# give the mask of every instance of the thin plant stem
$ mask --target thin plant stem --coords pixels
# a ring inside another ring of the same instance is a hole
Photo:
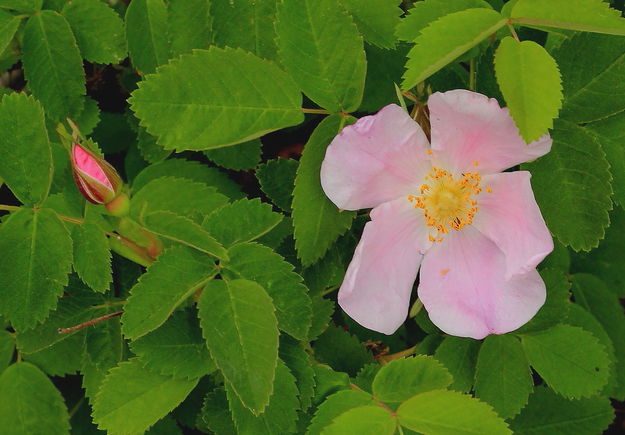
[[[316,114],[330,114],[330,112],[324,109],[317,109],[301,108],[301,110],[303,113]]]
[[[372,394],[372,399],[379,405],[390,413],[395,417],[396,417],[396,412],[391,408],[381,401],[374,396]],[[356,385],[352,383],[350,383],[350,389],[357,391],[366,392]]]
[[[507,24],[507,25],[514,39],[518,42],[520,42],[520,40],[513,25],[510,23]]]
[[[376,358],[381,365],[384,365],[391,361],[413,355],[417,349],[417,345],[413,346],[400,352],[388,355],[383,355]]]
[[[123,314],[123,311],[120,311],[112,313],[96,318],[92,319],[77,325],[71,327],[65,328],[60,328],[56,331],[60,334],[63,334],[73,332],[100,322]]]
[[[469,63],[469,89],[472,91],[476,91],[476,62],[475,58],[472,58]]]

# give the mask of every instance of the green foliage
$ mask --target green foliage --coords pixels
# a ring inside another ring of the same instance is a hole
[[[394,435],[397,425],[396,418],[391,412],[376,405],[369,405],[350,409],[333,420],[333,422],[324,429],[322,434],[327,435],[357,434],[370,435]]]
[[[290,77],[273,64],[241,50],[212,48],[207,50],[197,50],[172,62],[141,82],[131,98],[132,109],[149,132],[157,136],[161,144],[167,149],[184,149],[197,150],[222,147],[253,139],[274,130],[298,124],[304,119],[300,110],[301,95]],[[241,71],[241,75],[235,77],[230,74],[231,70]],[[227,123],[215,125],[220,119],[228,119]]]
[[[313,133],[305,147],[297,172],[293,194],[293,217],[295,244],[298,256],[304,265],[310,265],[322,257],[333,242],[350,227],[354,216],[353,212],[341,211],[328,199],[322,189],[319,175],[326,148],[334,137],[342,130],[343,123],[338,116],[331,116],[323,120]]]
[[[34,98],[19,94],[14,94],[3,97],[0,103],[0,127],[4,133],[0,137],[0,176],[16,197],[25,204],[30,205],[43,202],[48,194],[52,178],[52,155],[45,126],[44,113],[42,107]]]
[[[355,23],[367,43],[386,49],[394,48],[396,40],[395,29],[399,23],[402,10],[398,7],[402,0],[385,1],[387,0],[339,0],[353,17]]]
[[[209,47],[212,37],[212,26],[213,20],[210,9],[211,5],[211,0],[170,0],[167,5],[168,15],[168,24],[170,43],[170,48],[173,56],[176,56],[187,53],[199,48],[204,49]]]
[[[96,63],[115,63],[124,59],[127,53],[123,22],[117,14],[103,2],[96,0],[73,0],[64,6],[62,14],[70,25],[83,58]]]
[[[15,340],[12,334],[7,331],[0,331],[0,374],[10,363],[13,357],[15,349]]]
[[[271,200],[276,206],[280,207],[283,211],[290,212],[293,192],[298,164],[296,160],[279,158],[275,160],[271,160],[262,165],[260,165],[256,171],[256,176],[258,179],[262,190]]]
[[[232,146],[223,148],[218,148],[204,151],[204,155],[216,164],[227,169],[238,170],[249,170],[255,168],[259,162],[261,157],[261,150],[262,144],[259,138]]]
[[[609,372],[608,367],[610,363],[604,348],[592,334],[580,328],[567,325],[559,325],[545,331],[521,336],[523,347],[530,364],[545,380],[551,389],[568,398],[578,398],[591,396],[599,391],[607,383]]]
[[[269,404],[274,387],[278,350],[278,333],[277,324],[271,299],[260,285],[252,281],[239,279],[231,281],[214,280],[206,285],[199,302],[199,313],[203,334],[212,358],[226,380],[231,396],[236,398],[255,415],[261,414]]]
[[[125,16],[126,36],[130,57],[134,66],[140,74],[147,74],[154,73],[157,67],[166,63],[170,56],[170,48],[168,36],[167,10],[163,0],[137,0],[130,3]]]
[[[441,18],[427,26],[414,41],[415,45],[408,54],[408,61],[406,65],[406,72],[403,77],[402,88],[408,90],[424,80],[501,28],[505,25],[505,19],[497,12],[490,9],[476,8],[452,13]],[[449,29],[455,29],[451,33]]]
[[[24,53],[22,59],[25,75],[30,90],[36,98],[41,101],[46,111],[46,116],[56,121],[69,117],[74,118],[78,116],[83,109],[85,90],[85,75],[79,50],[70,26],[64,17],[57,13],[50,11],[44,11],[29,18],[24,28],[23,43],[23,49]]]
[[[80,225],[76,225],[72,230],[73,248],[73,263],[74,269],[84,283],[97,292],[104,292],[109,288],[112,278],[111,255],[107,238],[98,225],[92,222],[86,221]]]
[[[532,184],[537,202],[549,228],[563,244],[577,250],[589,250],[597,245],[604,236],[605,227],[609,224],[608,212],[612,206],[610,198],[611,192],[609,166],[599,144],[583,128],[564,120],[559,120],[554,124],[553,145],[550,153],[536,161],[523,166],[532,173]]]
[[[285,336],[282,336],[280,341],[279,350],[280,359],[284,362],[291,372],[295,377],[298,390],[298,394],[300,405],[299,409],[306,411],[312,404],[311,400],[314,394],[315,378],[315,373],[312,367],[310,357],[306,352],[302,343],[296,341]]]
[[[104,379],[93,404],[93,417],[99,428],[114,433],[130,433],[143,432],[163,417],[180,403],[187,396],[197,383],[197,379],[190,380],[180,379],[164,376],[146,369],[138,359],[133,359],[116,366]]]
[[[407,44],[400,44],[395,50],[383,49],[366,44],[365,49],[367,57],[367,73],[362,104],[358,110],[360,111],[375,112],[380,108],[388,104],[397,103],[396,83],[400,83],[402,75],[404,71],[405,58],[409,48]]]
[[[17,12],[30,13],[36,12],[42,8],[43,0],[0,0],[0,8],[4,8],[17,11]]]
[[[362,367],[367,364],[374,361],[371,354],[356,337],[339,327],[330,326],[324,333],[320,335],[315,344],[315,355],[318,360],[327,364],[337,371],[346,372],[351,376],[355,376]]]
[[[471,390],[473,385],[478,355],[480,348],[480,342],[472,339],[447,336],[438,347],[434,355],[449,371],[453,377],[453,382],[450,388],[462,392],[467,392]]]
[[[495,69],[498,82],[511,114],[520,131],[521,136],[528,142],[535,140],[548,131],[553,125],[553,120],[557,115],[563,98],[558,67],[553,59],[542,46],[532,41],[517,42],[511,37],[506,37],[502,41],[495,55]]]
[[[56,306],[58,297],[63,293],[63,288],[67,284],[72,262],[72,243],[69,233],[57,215],[50,209],[22,209],[12,214],[0,227],[0,252],[9,253],[0,264],[0,286],[3,290],[0,294],[0,310],[3,316],[9,320],[14,328],[19,331],[31,328],[46,318],[50,310]]]
[[[336,0],[285,0],[278,7],[276,29],[280,59],[286,69],[306,95],[318,105],[334,113],[342,111],[350,112],[358,108],[362,98],[366,69],[366,61],[362,39],[351,17]],[[338,46],[335,41],[343,41]]]
[[[3,434],[12,435],[23,435],[46,432],[52,434],[63,434],[69,432],[69,418],[62,396],[47,377],[38,369],[29,363],[21,362],[11,366],[4,371],[0,377],[0,430]]]
[[[216,273],[212,259],[204,254],[185,247],[180,246],[171,248],[164,252],[140,279],[138,283],[131,289],[129,298],[124,307],[124,313],[122,317],[123,331],[126,338],[134,340],[154,330],[164,323],[175,309],[179,306],[190,296],[205,285]],[[185,274],[179,274],[182,269]]]
[[[334,419],[344,413],[352,409],[375,404],[371,395],[359,390],[344,390],[336,393],[330,396],[319,406],[315,415],[311,422],[311,424],[307,429],[306,435],[317,435],[321,434],[324,428],[331,424]]]
[[[0,10],[0,53],[5,51],[13,39],[17,31],[21,21],[20,17],[13,16],[13,15]]]

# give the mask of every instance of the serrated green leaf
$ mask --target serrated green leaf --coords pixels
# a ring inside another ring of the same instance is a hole
[[[110,63],[117,63],[125,58],[127,52],[123,21],[115,11],[99,0],[74,0],[66,3],[61,13],[66,19],[71,27],[83,58],[92,62],[105,64]]]
[[[50,310],[56,307],[58,298],[67,284],[72,260],[72,244],[68,231],[55,213],[49,209],[20,209],[12,214],[0,227],[0,252],[11,253],[4,256],[0,262],[0,286],[3,290],[0,294],[0,309],[4,317],[9,320],[14,328],[19,331],[32,328],[48,316]]]
[[[256,239],[269,232],[282,221],[283,216],[272,211],[272,207],[268,204],[263,203],[258,199],[242,199],[222,207],[206,217],[202,225],[205,229],[226,246],[231,246],[237,243],[248,242]]]
[[[528,143],[537,139],[551,128],[561,106],[563,96],[560,75],[556,62],[543,47],[532,41],[517,42],[513,37],[506,37],[501,42],[495,54],[495,70],[498,82],[511,114],[522,136]]]
[[[580,33],[564,41],[560,47],[553,53],[562,74],[565,99],[560,116],[576,123],[589,122],[601,119],[618,113],[625,109],[623,98],[625,94],[625,86],[621,79],[625,70],[624,62],[625,56],[625,38],[605,35],[586,33]]]
[[[278,359],[275,371],[274,391],[267,406],[261,415],[256,415],[244,406],[239,397],[233,392],[230,384],[226,384],[226,391],[235,426],[240,434],[260,434],[277,435],[290,434],[295,432],[296,411],[300,405],[297,396],[297,388],[295,384],[295,379],[284,363]]]
[[[197,379],[190,380],[176,379],[147,370],[142,365],[136,358],[120,364],[107,375],[102,384],[93,404],[93,419],[100,429],[106,430],[110,433],[140,433],[146,430],[176,407],[191,391],[197,383]]]
[[[311,297],[313,313],[311,326],[308,339],[312,341],[315,339],[328,328],[331,317],[333,314],[336,306],[332,300],[323,298],[322,296]]]
[[[228,201],[226,197],[217,192],[215,188],[183,178],[161,177],[149,182],[133,195],[130,211],[130,215],[141,221],[142,217],[157,211],[166,211],[189,218],[202,217],[225,205]]]
[[[41,9],[42,7],[43,0],[0,0],[0,8],[11,9],[20,12],[31,13]]]
[[[314,371],[312,368],[311,360],[302,343],[283,335],[280,339],[279,352],[280,358],[287,366],[296,379],[300,404],[299,410],[306,411],[312,404],[311,400],[314,394],[315,376]]]
[[[3,330],[0,333],[0,373],[10,364],[13,358],[14,353],[15,349],[15,339],[13,335],[7,331]]]
[[[84,340],[85,334],[76,334],[62,341],[60,341],[51,346],[34,353],[22,355],[23,360],[31,363],[36,366],[50,376],[63,376],[75,374],[81,368],[81,363],[82,353],[84,349]]]
[[[183,431],[178,425],[175,419],[170,416],[166,416],[160,420],[145,433],[145,435],[183,435]]]
[[[304,266],[310,265],[323,256],[333,242],[351,226],[355,213],[347,211],[340,211],[326,196],[321,186],[320,177],[320,170],[327,146],[340,131],[343,124],[339,116],[331,116],[324,119],[317,127],[306,144],[297,172],[293,194],[293,216],[295,244],[298,257]]]
[[[366,42],[382,48],[394,48],[396,43],[395,30],[400,21],[400,17],[403,12],[399,6],[402,0],[375,0],[371,1],[363,0],[339,0],[352,16],[359,31],[363,36]]]
[[[137,147],[142,157],[149,163],[157,163],[166,159],[171,154],[171,150],[167,150],[157,143],[157,139],[152,135],[147,132],[145,128],[137,125]]]
[[[132,342],[130,346],[133,352],[139,356],[142,364],[150,370],[177,378],[199,378],[214,371],[216,368],[210,357],[200,330],[196,315],[194,311],[188,309],[175,312],[163,325],[150,333]]]
[[[377,405],[364,406],[353,408],[347,411],[334,419],[321,433],[323,435],[392,435],[396,432],[397,422],[394,415],[388,410],[383,408]]]
[[[227,254],[226,249],[201,226],[191,220],[168,211],[158,211],[143,216],[142,222],[147,229],[163,237],[201,251],[221,259],[227,259]]]
[[[611,193],[609,166],[599,144],[583,128],[564,120],[559,120],[554,123],[553,144],[550,153],[534,162],[521,166],[532,173],[532,185],[537,202],[549,228],[563,244],[577,250],[589,250],[597,245],[604,236],[604,230],[609,224],[608,212],[612,206],[610,197]]]
[[[381,367],[377,362],[375,363],[366,364],[358,373],[355,378],[352,379],[352,383],[357,386],[361,389],[368,392],[372,391],[372,385],[375,377],[381,368]]]
[[[330,327],[315,341],[315,357],[318,361],[326,363],[334,369],[338,371],[346,372],[354,377],[357,373],[365,364],[373,362],[373,356],[361,342],[354,336],[340,327],[331,327]]]
[[[420,394],[402,403],[396,412],[401,425],[415,431],[430,435],[487,434],[499,435],[512,433],[508,428],[506,423],[496,414],[490,406],[470,396],[453,391],[436,390]]]
[[[209,186],[216,188],[218,192],[232,199],[239,199],[244,196],[241,192],[239,186],[224,173],[215,168],[204,165],[198,162],[175,158],[149,166],[140,172],[133,181],[132,187],[133,193],[139,190],[149,182],[157,178],[168,176],[187,179],[193,181],[203,183]]]
[[[432,357],[422,355],[403,359],[394,360],[382,367],[373,381],[373,394],[381,401],[387,403],[400,403],[416,395],[427,391],[446,388],[454,381],[448,370]]]
[[[408,14],[397,27],[396,32],[398,38],[405,41],[412,42],[419,36],[421,31],[429,24],[449,14],[460,11],[475,8],[483,8],[492,9],[491,5],[483,0],[456,0],[452,2],[445,0],[424,0],[414,4],[413,8],[408,10]]]
[[[620,16],[620,11],[610,8],[607,2],[600,0],[552,0],[545,2],[538,0],[518,0],[512,8],[510,16],[513,22],[525,25],[574,30],[619,35],[625,35],[625,22]]]
[[[313,399],[313,405],[318,406],[328,396],[338,391],[349,389],[350,383],[350,377],[345,373],[335,371],[324,365],[313,365],[313,369],[315,372],[315,395]]]
[[[87,96],[84,100],[84,106],[78,118],[74,120],[79,127],[82,134],[86,136],[91,135],[93,131],[97,126],[100,122],[100,118],[101,114],[98,104],[95,100]],[[69,164],[69,158],[68,161]]]
[[[607,288],[604,282],[595,276],[584,274],[575,274],[572,279],[573,283],[573,292],[576,303],[588,310],[601,324],[613,344],[616,360],[616,364],[614,368],[618,383],[615,390],[615,397],[622,400],[625,395],[625,317],[618,298],[611,292]]]
[[[261,0],[249,1],[211,0],[211,11],[213,18],[213,27],[215,44],[221,47],[241,48],[267,60],[277,60],[276,33],[274,26],[276,15],[277,0]]]
[[[95,223],[89,222],[85,222],[79,225],[75,225],[72,231],[73,247],[74,268],[81,280],[96,292],[105,292],[109,287],[112,281],[112,276],[111,255],[107,238],[103,231]]]
[[[408,54],[407,70],[403,77],[402,88],[408,90],[424,80],[497,31],[506,24],[506,20],[499,13],[491,9],[476,8],[452,13],[443,17],[432,23],[422,30],[420,34],[415,41],[415,45]]]
[[[381,108],[386,105],[399,102],[396,89],[396,83],[400,83],[402,75],[404,71],[404,66],[409,48],[408,44],[401,44],[397,48],[392,50],[380,48],[366,44],[365,48],[367,59],[367,75],[365,83],[363,99],[358,111],[376,112]]]
[[[613,201],[622,207],[625,203],[625,149],[621,143],[625,135],[622,128],[625,124],[625,111],[601,120],[584,125],[586,132],[593,136],[600,145],[610,166],[609,171],[612,178],[612,187],[614,191]]]
[[[16,94],[4,96],[0,104],[0,128],[3,133],[0,137],[0,176],[18,199],[28,205],[40,203],[47,197],[52,179],[53,170],[51,149],[46,129],[43,109],[37,100],[24,94]]]
[[[599,391],[606,384],[609,374],[609,361],[604,348],[590,333],[580,328],[567,325],[559,325],[545,331],[521,336],[524,350],[531,365],[545,380],[552,389],[565,397],[572,398],[588,397]]]
[[[607,428],[614,417],[614,412],[608,399],[600,397],[595,397],[587,399],[567,400],[543,387],[537,387],[535,393],[531,395],[528,404],[515,419],[510,422],[510,425],[516,435],[566,435],[574,433],[578,435],[595,435],[601,433]]]
[[[279,328],[296,338],[304,340],[307,336],[311,324],[312,312],[311,301],[308,295],[308,290],[304,284],[302,278],[294,272],[294,267],[271,249],[257,243],[242,243],[231,247],[228,251],[230,259],[222,263],[225,278],[240,278],[255,281],[263,287],[271,298],[275,307]]]
[[[204,151],[204,155],[210,160],[221,167],[233,170],[249,170],[255,168],[260,161],[262,144],[259,138],[232,146],[223,148],[218,148]]]
[[[204,49],[209,47],[212,37],[212,25],[213,19],[210,12],[211,0],[169,0],[168,8],[169,35],[172,55],[175,56],[190,52],[194,49]]]
[[[13,39],[16,33],[21,22],[22,18],[6,12],[0,10],[0,53],[4,52],[7,48]]]
[[[463,392],[469,392],[473,385],[478,355],[480,347],[480,341],[466,338],[447,336],[438,347],[435,352],[434,357],[444,364],[453,376],[453,382],[449,388]]]
[[[70,426],[68,413],[60,393],[55,387],[47,376],[34,366],[28,363],[21,362],[13,365],[6,369],[0,377],[0,432],[7,435],[27,435],[44,432],[50,434],[64,434],[69,433]]]
[[[366,69],[366,62],[362,38],[352,19],[336,0],[285,0],[279,5],[276,26],[278,48],[281,61],[287,70],[307,96],[320,106],[334,113],[342,111],[349,112],[356,110],[362,99]]]
[[[25,75],[29,89],[36,98],[42,102],[48,118],[58,121],[67,117],[73,118],[78,116],[83,109],[85,91],[85,75],[80,54],[73,33],[65,18],[56,12],[48,11],[42,11],[41,13],[31,16],[25,25],[23,40],[23,55],[22,59]]]
[[[271,299],[263,288],[255,282],[244,280],[223,281],[216,280],[207,284],[200,298],[198,306],[202,331],[212,358],[233,391],[239,398],[245,407],[249,408],[255,415],[262,413],[269,403],[272,392],[278,352],[278,332],[274,309]]]
[[[296,174],[299,162],[295,160],[282,158],[279,158],[274,160],[270,160],[259,166],[255,173],[256,176],[259,181],[261,189],[271,200],[277,206],[287,213],[291,211],[292,194],[294,186]]]
[[[303,121],[304,116],[300,109],[301,95],[292,80],[274,64],[238,49],[221,49],[213,47],[208,50],[195,50],[192,55],[183,56],[163,67],[158,72],[139,83],[139,89],[133,92],[131,100],[132,109],[150,133],[158,137],[159,143],[167,149],[187,150],[200,150],[227,146],[254,139],[272,131],[297,124]]]
[[[356,390],[340,391],[330,396],[319,406],[311,423],[306,432],[306,435],[318,435],[337,417],[351,409],[363,406],[372,405],[376,403],[370,394]]]
[[[224,388],[218,388],[207,395],[204,400],[201,412],[201,418],[211,431],[218,435],[238,435],[232,419],[228,402]]]
[[[85,330],[84,345],[85,354],[84,358],[88,358],[99,370],[107,370],[117,365],[124,357],[125,344],[121,332],[121,326],[119,317],[114,317],[101,322],[94,326]],[[108,311],[112,313],[114,311],[111,306]]]
[[[158,66],[165,64],[170,57],[170,47],[168,37],[167,9],[163,0],[136,0],[129,5],[125,16],[125,30],[129,53],[134,67],[143,75],[153,73]]]
[[[216,273],[213,260],[207,255],[182,246],[177,246],[169,249],[159,256],[157,261],[149,267],[146,273],[142,275],[137,284],[131,289],[129,297],[124,307],[124,313],[122,317],[123,331],[126,338],[134,340],[157,328],[165,322],[174,310],[196,291],[203,287]]]
[[[475,393],[476,397],[490,404],[501,417],[509,418],[519,413],[523,407],[527,404],[528,398],[533,389],[533,381],[531,371],[519,340],[511,335],[492,335],[487,337],[480,349],[476,368],[475,383]]]

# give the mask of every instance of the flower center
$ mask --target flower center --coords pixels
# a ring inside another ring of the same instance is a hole
[[[429,236],[430,241],[443,241],[442,234],[446,234],[452,229],[458,231],[467,225],[471,225],[474,215],[478,211],[477,202],[473,197],[482,191],[480,184],[481,178],[478,172],[465,172],[460,178],[456,178],[450,173],[442,169],[433,167],[431,171],[425,178],[418,195],[409,195],[408,200],[414,203],[414,207],[423,210],[426,223],[433,230]]]

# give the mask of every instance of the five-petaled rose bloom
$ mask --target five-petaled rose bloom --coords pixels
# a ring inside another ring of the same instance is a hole
[[[70,156],[73,176],[78,188],[85,199],[95,204],[107,204],[114,200],[120,192],[123,183],[118,173],[109,163],[95,155],[75,142],[72,147]]]
[[[463,90],[431,94],[428,101],[431,123],[431,144],[418,124],[400,107],[390,104],[375,115],[363,117],[353,125],[344,128],[328,147],[321,170],[321,183],[326,194],[340,209],[351,210],[373,208],[338,295],[338,301],[345,312],[363,326],[387,334],[395,332],[407,317],[412,288],[420,268],[418,295],[433,323],[448,334],[479,339],[491,334],[500,334],[515,330],[530,320],[544,303],[547,289],[535,267],[553,250],[553,241],[534,198],[528,171],[501,172],[520,163],[535,159],[549,152],[552,142],[548,134],[529,144],[523,141],[507,109],[483,95]]]

